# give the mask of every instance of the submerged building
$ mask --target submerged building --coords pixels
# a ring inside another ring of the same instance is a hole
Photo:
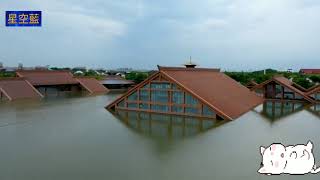
[[[233,120],[255,107],[263,102],[263,99],[223,73],[219,69],[197,68],[193,66],[179,67],[164,67],[158,66],[158,71],[145,80],[134,87],[106,107],[108,110],[123,110],[140,111],[154,113],[200,117],[229,120]]]
[[[44,97],[53,93],[59,95],[60,92],[71,92],[82,91],[90,93],[88,94],[101,93],[105,93],[109,90],[102,85],[101,86],[100,82],[93,78],[81,77],[74,77],[70,71],[62,71],[40,70],[20,70],[15,73],[19,77],[11,78],[0,78],[0,95],[1,99],[10,100],[24,99],[35,98],[40,98]]]
[[[124,78],[118,75],[109,75],[104,79],[99,82],[104,85],[107,88],[111,90],[126,90],[130,88],[135,85],[134,81],[124,79]]]
[[[286,78],[282,76],[274,76],[273,78],[255,86],[250,90],[254,91],[259,95],[269,100],[275,100],[294,101],[298,101],[306,103],[311,103],[313,104],[320,103],[320,86],[315,86],[308,89],[306,89],[293,82]]]

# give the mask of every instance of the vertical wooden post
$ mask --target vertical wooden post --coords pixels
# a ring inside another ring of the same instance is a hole
[[[186,104],[185,101],[186,103],[186,96],[184,91],[183,93],[183,111],[184,115],[186,111],[185,112],[186,106],[185,108]]]
[[[276,85],[277,84],[273,83],[273,89],[272,98],[275,99],[276,97]]]

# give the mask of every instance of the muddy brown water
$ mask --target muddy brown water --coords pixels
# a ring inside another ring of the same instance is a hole
[[[96,180],[106,179],[111,180],[180,180],[198,180],[231,179],[243,180],[254,179],[319,179],[320,174],[316,175],[292,176],[293,175],[269,176],[261,175],[257,173],[261,160],[259,149],[259,145],[269,145],[274,142],[280,142],[284,144],[298,144],[305,143],[311,139],[314,143],[314,154],[317,162],[320,166],[320,117],[319,112],[298,106],[291,112],[292,106],[286,105],[284,109],[278,110],[281,106],[277,105],[273,112],[261,106],[231,122],[220,122],[172,116],[156,115],[141,113],[118,112],[113,114],[104,109],[104,106],[116,98],[119,94],[110,94],[101,96],[85,97],[51,98],[40,101],[0,102],[0,180]]]

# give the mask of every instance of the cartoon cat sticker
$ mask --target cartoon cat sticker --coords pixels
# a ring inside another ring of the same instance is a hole
[[[274,175],[285,174],[300,175],[310,173],[315,174],[320,172],[320,167],[316,168],[315,161],[312,150],[313,148],[313,144],[310,140],[306,145],[284,146],[285,145],[275,143],[270,145],[269,147],[265,147],[261,146],[260,151],[262,157],[261,168],[257,171],[261,174]]]

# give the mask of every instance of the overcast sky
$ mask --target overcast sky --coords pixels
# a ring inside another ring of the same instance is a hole
[[[320,0],[187,0],[183,1],[177,0],[60,0],[1,0],[0,7],[2,14],[0,20],[0,61],[9,66],[14,66],[20,62],[27,66],[41,65],[60,66],[84,66],[98,68],[110,68],[129,67],[143,69],[154,69],[157,65],[178,66],[185,63],[190,55],[196,63],[202,67],[217,67],[229,70],[251,70],[267,68],[276,68],[282,70],[289,68],[297,69],[302,68],[320,68]],[[5,14],[6,10],[41,10],[43,27],[5,27]]]

